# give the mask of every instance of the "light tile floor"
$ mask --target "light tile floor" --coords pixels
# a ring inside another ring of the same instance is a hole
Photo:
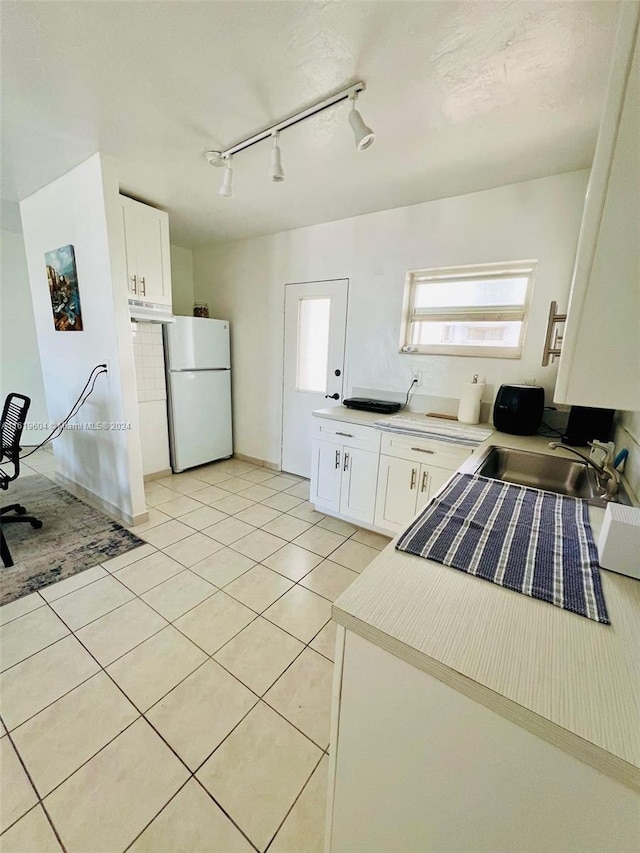
[[[330,616],[331,604],[390,540],[316,512],[308,501],[308,481],[231,459],[146,484],[150,521],[133,529],[148,544],[0,609],[0,695],[2,783],[0,806],[1,853],[82,853],[131,851],[135,853],[229,853],[259,850],[274,853],[320,853],[323,849],[333,651],[336,631]],[[49,452],[37,451],[26,468],[53,477],[55,461]]]

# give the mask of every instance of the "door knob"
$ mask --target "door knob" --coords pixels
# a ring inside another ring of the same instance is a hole
[[[340,396],[338,393],[335,393],[331,395],[325,394],[325,398],[330,399],[339,400]]]

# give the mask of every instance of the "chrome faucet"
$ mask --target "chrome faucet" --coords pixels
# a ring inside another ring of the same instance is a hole
[[[556,442],[549,442],[549,448],[555,450],[559,448],[570,452],[580,457],[584,462],[595,470],[599,486],[603,492],[602,497],[606,500],[614,500],[618,492],[620,483],[620,477],[619,473],[613,466],[609,464],[609,454],[605,459],[602,465],[595,462],[594,460],[575,448]]]

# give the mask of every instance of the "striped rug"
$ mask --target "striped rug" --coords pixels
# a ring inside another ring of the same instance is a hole
[[[399,538],[396,548],[466,572],[605,624],[610,624],[602,591],[597,552],[588,515],[587,501],[462,473],[456,476],[439,496],[433,500]]]

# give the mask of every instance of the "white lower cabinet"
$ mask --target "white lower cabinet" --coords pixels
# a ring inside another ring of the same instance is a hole
[[[314,418],[313,432],[310,501],[321,511],[392,534],[401,532],[436,492],[441,488],[470,453],[468,448],[428,439],[382,432],[374,428],[330,419]]]
[[[340,513],[349,518],[371,524],[374,519],[376,492],[376,486],[378,475],[378,453],[356,448],[344,448],[342,452],[343,456],[340,501]]]
[[[341,449],[340,445],[327,442],[313,440],[312,448],[310,501],[317,507],[332,513],[338,513],[340,506],[340,489],[342,476]]]
[[[432,495],[452,476],[452,470],[439,468],[404,459],[382,455],[380,458],[375,517],[375,524],[390,531],[401,532],[424,506]]]
[[[378,470],[378,456],[376,452],[329,442],[313,440],[312,445],[311,502],[321,510],[367,524],[373,524]]]
[[[395,531],[399,530],[413,518],[416,512],[417,491],[419,479],[420,466],[408,460],[385,456],[380,456],[375,519],[376,526]]]
[[[332,705],[332,726],[326,847],[327,853],[491,853],[502,851],[565,853],[630,853],[638,848],[638,794],[634,791],[448,685],[441,673],[438,679],[338,625]]]

